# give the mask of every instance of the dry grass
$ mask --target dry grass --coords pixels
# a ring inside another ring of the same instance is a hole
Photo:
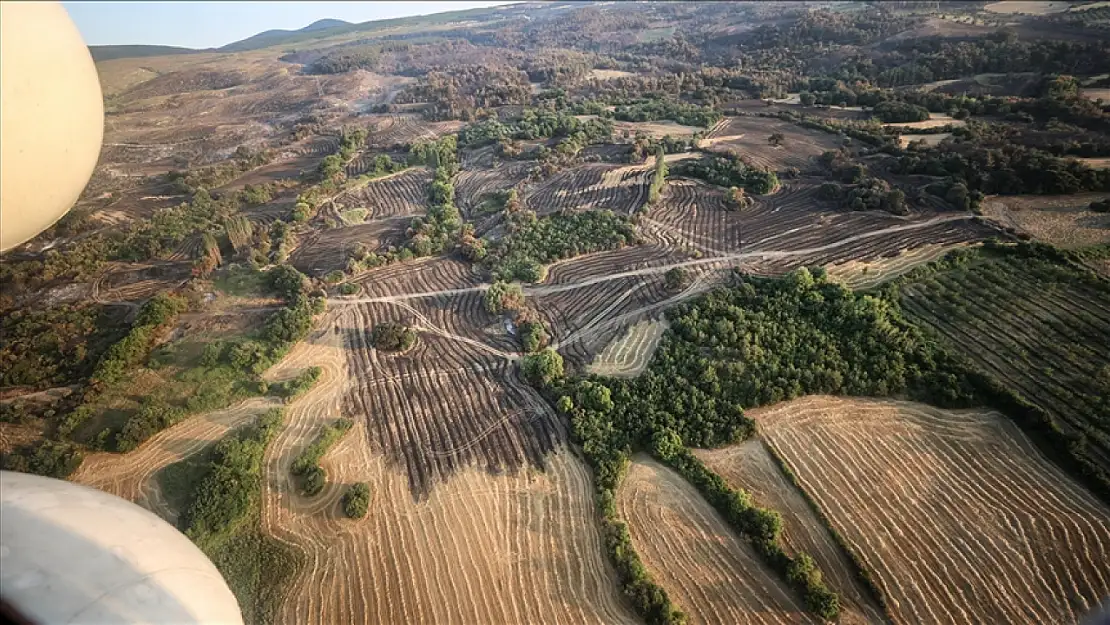
[[[634,73],[617,70],[594,69],[589,72],[587,79],[606,80],[616,78],[628,77],[636,75]]]
[[[637,122],[615,121],[613,124],[615,136],[621,136],[626,130],[630,137],[634,137],[639,133],[655,138],[660,138],[664,136],[689,136],[704,129],[698,127],[682,125],[675,122],[665,120],[652,122]]]
[[[839,140],[836,135],[800,127],[792,123],[776,119],[750,116],[738,116],[722,120],[701,143],[702,148],[716,152],[734,151],[750,159],[754,164],[767,167],[773,170],[780,170],[790,167],[806,168],[812,165],[812,158],[828,150],[836,150],[839,146]],[[780,147],[773,147],[768,142],[769,135],[776,132],[783,134],[785,139]]]
[[[947,138],[951,137],[951,133],[937,133],[935,134],[903,134],[899,135],[899,139],[900,147],[905,148],[911,143],[915,141],[922,141],[927,146],[932,147],[938,145]]]
[[[885,257],[866,262],[853,260],[832,265],[826,267],[829,278],[840,282],[850,288],[857,290],[872,288],[886,281],[905,274],[917,267],[938,259],[951,250],[969,245],[970,241],[950,244],[927,244],[901,253],[892,257]]]
[[[899,130],[925,129],[949,125],[956,126],[962,126],[966,125],[966,121],[962,120],[957,120],[946,114],[930,113],[930,119],[918,122],[902,123],[893,123],[883,124],[884,127]]]
[[[636,456],[617,494],[618,514],[627,522],[636,549],[654,579],[664,587],[679,607],[688,613],[692,623],[803,623],[814,622],[789,588],[764,565],[749,543],[741,540],[693,486],[676,473],[646,456]]]
[[[316,364],[324,369],[320,383],[288,408],[287,426],[271,446],[266,460],[263,527],[284,543],[304,552],[306,565],[290,586],[277,622],[302,624],[361,623],[636,623],[620,594],[604,556],[594,516],[593,489],[587,468],[566,450],[548,456],[543,473],[525,468],[510,474],[495,475],[474,464],[461,470],[419,502],[413,498],[408,476],[370,445],[366,421],[361,421],[320,461],[329,478],[324,491],[312,498],[301,497],[288,467],[321,425],[341,414],[341,401],[353,379],[345,351],[328,328],[296,348],[272,375]],[[371,492],[370,514],[363,520],[344,518],[339,503],[346,484],[367,481]]]
[[[629,328],[623,336],[609,343],[590,365],[588,371],[592,374],[615,377],[635,377],[646,368],[667,327],[666,321],[646,320],[637,323]]]
[[[1110,510],[1043,456],[1009,419],[995,412],[946,411],[915,403],[813,396],[751,412],[770,446],[778,452],[875,579],[897,622],[1076,622],[1110,592],[1110,575],[1102,555],[1110,552]]]
[[[1060,1],[1051,1],[1008,0],[985,5],[984,9],[989,12],[1004,14],[1046,15],[1066,11],[1070,6],[1070,2]]]
[[[1091,201],[1107,199],[1110,195],[1105,193],[1084,193],[1074,195],[1052,196],[990,196],[982,204],[982,214],[1004,226],[1012,227],[1028,233],[1039,240],[1065,247],[1081,247],[1110,242],[1110,214],[1093,212],[1087,209]]]
[[[782,537],[785,549],[792,554],[803,551],[813,556],[831,589],[840,595],[842,604],[840,623],[862,623],[883,621],[882,612],[855,577],[852,564],[801,494],[787,479],[768,452],[762,441],[752,440],[745,443],[715,450],[695,450],[696,454],[710,469],[724,478],[731,487],[749,491],[758,505],[776,510],[783,515],[784,529]]]

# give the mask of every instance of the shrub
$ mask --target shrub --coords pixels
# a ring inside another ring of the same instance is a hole
[[[375,348],[387,351],[405,351],[414,345],[417,338],[415,330],[400,323],[392,322],[385,322],[375,326],[371,335],[371,342]]]
[[[370,492],[369,485],[363,481],[350,486],[346,493],[344,494],[342,502],[344,513],[350,518],[362,518],[366,516],[370,500]]]
[[[522,360],[522,370],[526,378],[532,383],[538,386],[544,387],[564,376],[563,358],[551,348],[547,348],[539,352],[525,356]]]

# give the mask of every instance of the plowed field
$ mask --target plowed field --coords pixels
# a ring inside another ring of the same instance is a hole
[[[752,412],[769,444],[775,448],[873,576],[898,623],[983,622],[1077,622],[1110,592],[1110,574],[1104,555],[1110,552],[1110,510],[1050,463],[1006,417],[996,413],[945,411],[915,403],[848,399],[813,396]]]
[[[542,473],[523,466],[506,475],[494,475],[478,464],[463,467],[418,502],[406,469],[378,453],[375,433],[387,415],[358,413],[356,426],[320,461],[328,476],[328,486],[313,499],[302,498],[288,470],[297,453],[313,439],[319,425],[339,415],[346,387],[357,384],[363,372],[347,368],[351,360],[339,336],[327,329],[296,348],[275,374],[317,364],[325,369],[320,383],[288,408],[287,426],[271,446],[267,461],[263,523],[268,532],[304,553],[306,565],[290,585],[277,622],[295,625],[345,623],[636,623],[619,593],[603,551],[594,517],[593,490],[587,469],[566,450],[545,456]],[[371,493],[370,513],[364,520],[350,520],[343,516],[339,502],[346,484],[368,481]],[[426,391],[431,398],[458,399],[457,393]]]
[[[671,597],[694,623],[803,623],[814,622],[790,590],[762,562],[749,544],[739,539],[718,514],[700,495],[693,486],[676,473],[646,456],[636,456],[617,494],[618,513],[628,524],[634,546],[655,580],[663,586]]]

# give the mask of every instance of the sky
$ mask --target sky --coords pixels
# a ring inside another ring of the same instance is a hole
[[[87,45],[110,45],[131,44],[164,45],[198,48],[218,47],[270,29],[297,30],[319,19],[330,18],[356,23],[372,20],[420,15],[507,4],[503,1],[354,2],[62,2],[80,31]]]

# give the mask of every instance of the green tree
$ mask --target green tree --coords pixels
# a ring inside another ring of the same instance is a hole
[[[370,489],[368,484],[363,482],[351,485],[343,497],[342,504],[344,512],[349,518],[361,518],[365,517],[368,511],[370,499]]]
[[[544,387],[563,377],[564,373],[563,358],[552,348],[547,348],[542,351],[524,356],[522,360],[522,370],[526,378],[532,383],[538,386]]]

